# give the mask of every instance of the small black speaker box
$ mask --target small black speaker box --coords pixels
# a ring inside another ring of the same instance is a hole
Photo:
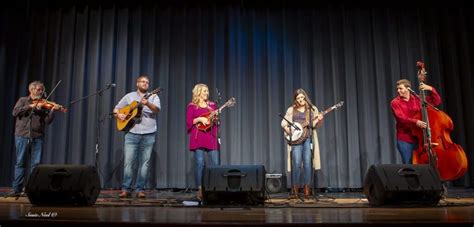
[[[265,169],[263,165],[229,165],[227,166],[212,166],[205,169],[203,180],[203,202],[208,205],[260,205],[264,203],[265,199]]]
[[[94,166],[80,165],[38,165],[32,172],[26,186],[26,193],[31,203],[35,205],[58,205],[81,206],[89,206],[95,204],[96,201],[100,192],[100,179]]]
[[[372,165],[367,172],[364,183],[364,193],[368,200],[370,205],[380,206],[385,205],[418,204],[433,205],[437,204],[441,198],[443,191],[442,183],[436,170],[429,165],[388,164],[383,165]]]
[[[268,172],[265,176],[266,180],[265,182],[266,188],[267,193],[273,194],[274,193],[283,193],[287,192],[287,184],[286,175],[280,173],[276,173],[268,174]]]

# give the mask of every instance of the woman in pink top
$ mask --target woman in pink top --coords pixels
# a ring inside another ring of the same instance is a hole
[[[189,150],[195,152],[195,181],[198,188],[197,197],[200,201],[202,198],[202,180],[205,164],[205,155],[206,152],[211,165],[219,165],[220,161],[218,152],[219,148],[217,137],[218,126],[209,119],[203,116],[208,113],[217,109],[216,104],[208,99],[209,97],[209,90],[207,85],[201,83],[195,85],[192,91],[192,100],[187,107],[186,122],[187,132],[189,136]],[[198,129],[198,125],[205,126],[211,126],[206,130]]]

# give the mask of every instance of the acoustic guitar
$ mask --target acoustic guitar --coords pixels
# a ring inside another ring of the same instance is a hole
[[[120,119],[116,116],[117,129],[120,131],[127,131],[135,125],[141,121],[143,105],[141,102],[137,101],[133,101],[132,103],[119,109],[119,113],[125,114],[127,117],[123,120]],[[147,99],[154,94],[160,93],[161,89],[162,88],[158,88],[146,94],[143,98]]]

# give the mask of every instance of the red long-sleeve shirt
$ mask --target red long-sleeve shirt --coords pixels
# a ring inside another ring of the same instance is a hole
[[[399,96],[395,97],[391,102],[392,111],[396,120],[396,127],[397,139],[402,141],[411,143],[416,142],[416,137],[413,136],[411,127],[416,124],[417,119],[412,118],[421,111],[420,100],[417,96],[410,94],[410,98],[408,101],[403,99]],[[435,106],[441,104],[441,98],[437,91],[433,88],[429,95],[426,96],[426,101],[431,104]]]

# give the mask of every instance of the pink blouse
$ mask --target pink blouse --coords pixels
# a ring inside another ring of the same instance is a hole
[[[193,103],[189,103],[187,107],[186,120],[186,126],[187,132],[189,136],[189,150],[194,151],[198,149],[215,150],[219,150],[219,145],[217,139],[218,127],[214,123],[208,131],[204,131],[197,129],[196,125],[192,124],[194,119],[203,115],[207,113],[212,110],[216,110],[218,108],[214,102],[209,102],[208,105],[209,108],[202,108]]]

